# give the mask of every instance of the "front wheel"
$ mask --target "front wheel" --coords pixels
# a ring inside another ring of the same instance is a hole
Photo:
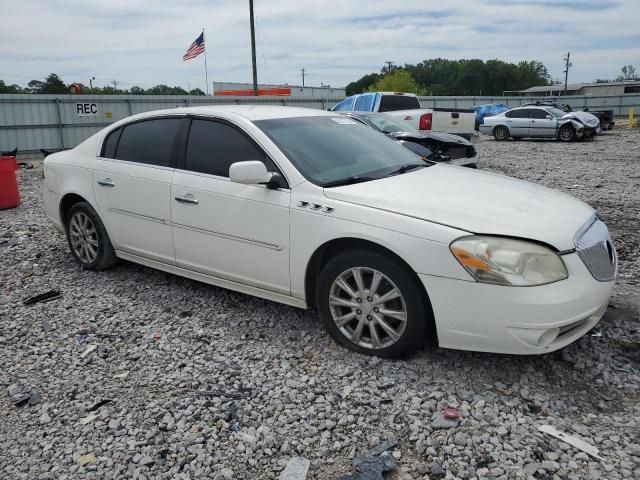
[[[561,141],[565,142],[569,142],[574,141],[576,137],[576,133],[574,128],[572,126],[566,125],[560,128],[558,132],[558,137]]]
[[[508,139],[510,135],[509,130],[504,126],[496,126],[493,132],[494,139],[498,141],[503,141]]]
[[[433,321],[427,298],[418,284],[419,280],[403,265],[388,256],[373,250],[350,250],[337,255],[328,261],[318,279],[316,297],[320,316],[329,332],[337,342],[356,352],[383,357],[401,358],[412,354],[425,343],[427,332],[431,330]]]

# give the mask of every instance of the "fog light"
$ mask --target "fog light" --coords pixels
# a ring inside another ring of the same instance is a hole
[[[560,330],[559,328],[552,328],[543,332],[543,334],[539,337],[538,341],[538,345],[542,347],[546,347],[549,345],[558,337]]]

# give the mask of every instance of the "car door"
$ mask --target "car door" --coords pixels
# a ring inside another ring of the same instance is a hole
[[[556,117],[542,108],[530,109],[530,136],[535,137],[555,137],[556,133],[557,123]]]
[[[529,128],[530,122],[529,113],[529,109],[523,108],[514,109],[505,114],[510,132],[512,137],[524,137],[529,136]]]
[[[291,194],[289,188],[271,189],[263,185],[248,185],[231,182],[228,177],[230,165],[239,161],[262,160],[270,171],[278,171],[276,166],[251,137],[238,127],[223,120],[194,118],[191,123],[182,160],[173,177],[171,193],[172,226],[177,266],[232,281],[285,294],[290,294],[289,253],[289,210]]]
[[[171,226],[170,193],[179,130],[182,122],[187,121],[185,117],[147,119],[128,124],[111,132],[106,138],[92,175],[95,196],[100,216],[106,227],[115,249],[127,253],[170,264],[175,264]]]

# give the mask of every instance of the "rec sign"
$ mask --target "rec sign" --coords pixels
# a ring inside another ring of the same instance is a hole
[[[98,107],[96,103],[76,103],[76,112],[79,117],[85,116],[98,116]]]

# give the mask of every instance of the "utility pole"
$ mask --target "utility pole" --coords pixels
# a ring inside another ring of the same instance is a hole
[[[572,65],[570,62],[570,52],[568,52],[566,56],[565,58],[564,56],[565,64],[565,71],[564,69],[565,76],[564,91],[564,95],[567,96],[568,80],[568,75],[569,69]]]
[[[118,81],[114,79],[112,82],[114,87],[114,91],[117,91],[117,87]]]
[[[301,69],[302,83],[303,88],[305,85],[305,76],[308,74],[305,74],[305,69],[304,67]]]
[[[384,62],[387,66],[387,73],[391,73],[391,67],[392,67],[394,62],[389,60],[388,60]]]
[[[253,0],[249,0],[250,12],[250,26],[251,36],[252,58],[253,82],[253,88],[254,96],[258,96],[257,74],[256,59],[255,35],[254,18],[254,11]]]
[[[90,83],[90,92],[93,93],[93,80],[95,80],[95,76],[94,76],[89,79]]]

